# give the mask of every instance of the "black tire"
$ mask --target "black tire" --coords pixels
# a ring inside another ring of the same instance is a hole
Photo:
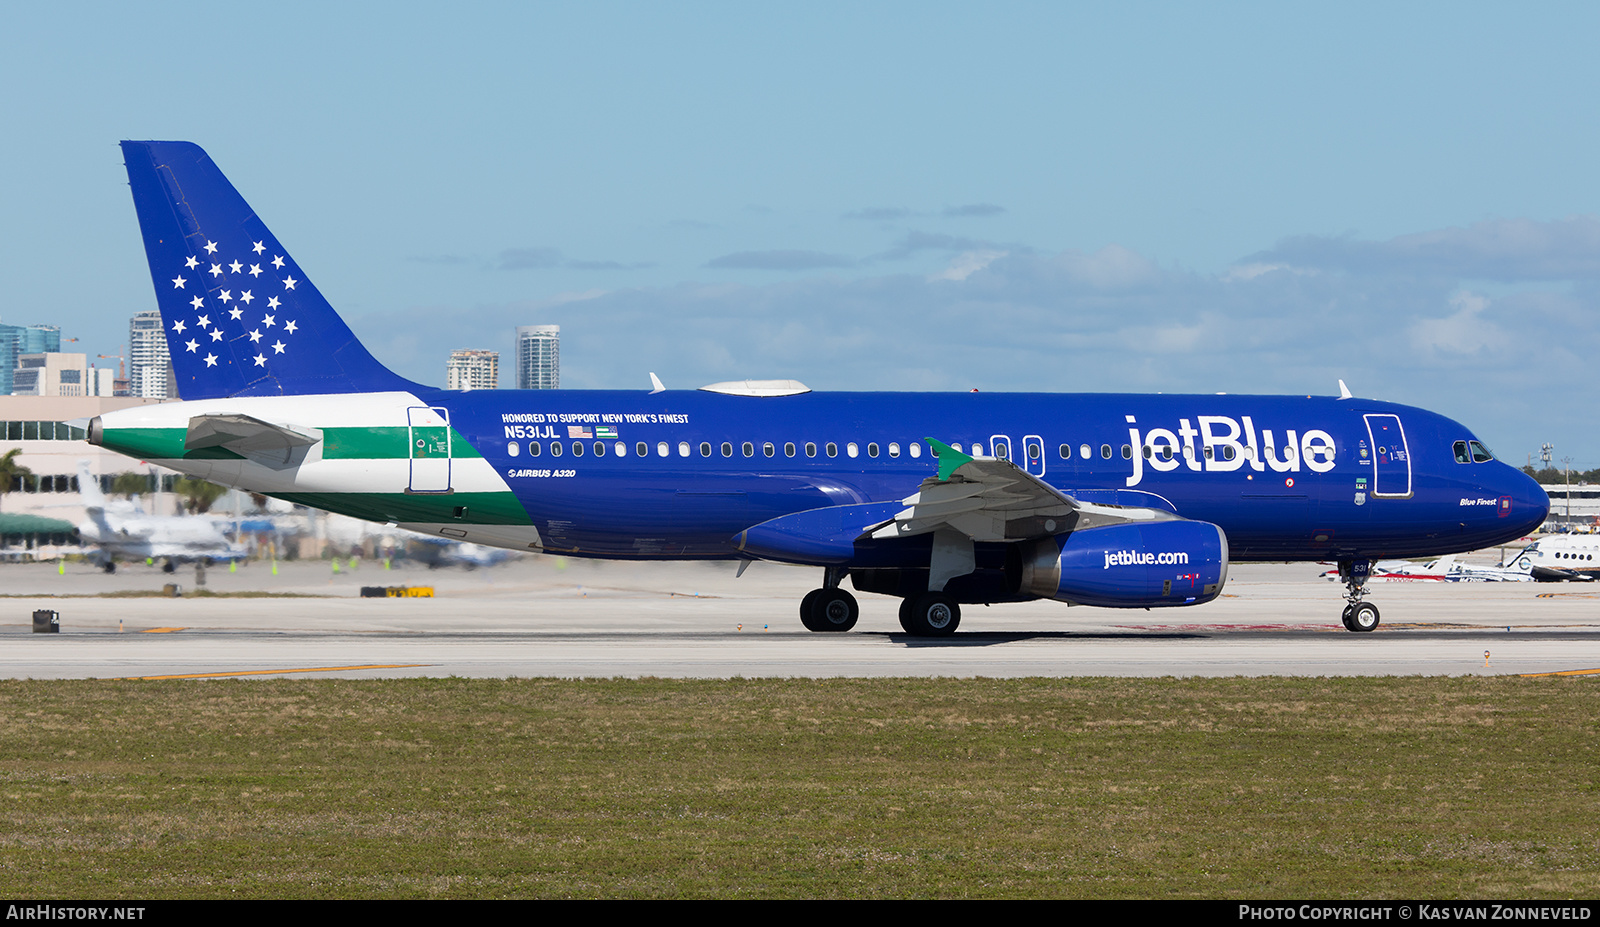
[[[915,598],[907,612],[906,625],[907,633],[917,636],[932,637],[948,636],[954,633],[960,622],[960,606],[946,594],[929,592]]]
[[[1370,603],[1364,602],[1353,607],[1349,623],[1350,629],[1354,632],[1361,633],[1370,632],[1376,629],[1380,622],[1380,614],[1378,608]]]
[[[819,589],[810,591],[803,597],[799,606],[799,615],[804,626],[809,630],[818,630],[812,626],[812,618],[813,606],[816,600],[825,590]]]
[[[802,614],[802,621],[809,630],[816,632],[844,632],[853,628],[859,617],[859,606],[853,595],[843,588],[813,590],[803,601],[803,605],[809,603],[809,610]]]
[[[1354,607],[1350,605],[1346,605],[1342,611],[1341,618],[1342,623],[1347,630],[1352,631],[1356,630],[1351,621],[1351,615]]]
[[[911,611],[914,605],[914,599],[910,598],[906,598],[901,601],[898,612],[899,623],[905,632],[909,634],[915,633],[913,630],[910,617]]]

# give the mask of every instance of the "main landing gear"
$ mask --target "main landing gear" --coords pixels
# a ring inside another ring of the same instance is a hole
[[[840,632],[852,630],[859,617],[859,606],[855,597],[839,585],[847,571],[840,567],[827,567],[825,571],[823,587],[807,593],[800,603],[799,611],[803,625],[813,632]],[[903,599],[899,611],[900,624],[908,635],[923,637],[940,637],[954,634],[960,622],[960,608],[953,598],[941,592],[928,592]]]
[[[903,599],[899,611],[900,624],[907,634],[914,636],[935,637],[952,635],[960,624],[960,607],[955,601],[943,593],[929,592]]]
[[[799,609],[802,622],[807,629],[816,632],[844,632],[853,628],[859,617],[859,605],[854,596],[839,586],[845,574],[845,569],[838,567],[826,567],[823,588],[811,591],[803,598]]]
[[[1347,589],[1346,598],[1348,603],[1342,612],[1341,619],[1347,630],[1354,632],[1369,632],[1375,630],[1381,621],[1378,608],[1372,603],[1363,601],[1366,583],[1370,573],[1371,561],[1359,560],[1353,561],[1341,560],[1338,565],[1340,578],[1345,584]]]

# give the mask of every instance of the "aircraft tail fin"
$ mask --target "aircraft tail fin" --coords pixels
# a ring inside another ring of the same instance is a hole
[[[102,491],[98,478],[91,471],[90,462],[86,460],[81,460],[78,466],[79,488],[81,499],[86,509],[104,509],[107,499]]]
[[[190,142],[124,140],[121,144],[179,394],[183,400],[227,397],[409,390],[419,386],[395,374],[375,360],[205,152]]]

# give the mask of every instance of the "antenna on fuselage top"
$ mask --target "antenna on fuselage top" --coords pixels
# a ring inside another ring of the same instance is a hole
[[[1353,395],[1341,378],[1338,382],[1340,393],[1339,399],[1348,399],[1353,398]]]
[[[650,394],[654,394],[664,391],[666,388],[658,377],[653,371],[649,374],[653,387]]]

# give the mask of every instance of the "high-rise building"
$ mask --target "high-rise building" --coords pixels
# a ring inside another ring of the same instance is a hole
[[[462,349],[453,351],[447,364],[447,375],[446,388],[454,390],[498,389],[499,352],[484,350]]]
[[[51,396],[68,397],[111,396],[113,391],[113,373],[110,369],[98,370],[89,366],[86,354],[52,352],[22,355],[13,374],[13,395],[26,396]]]
[[[146,398],[168,398],[176,395],[167,343],[160,313],[157,309],[138,313],[130,321],[129,348],[129,391],[132,396]]]
[[[45,325],[17,326],[0,324],[0,395],[10,395],[14,387],[14,372],[19,365],[21,355],[59,352],[61,343],[59,327]]]
[[[559,389],[560,372],[559,349],[560,325],[534,325],[517,327],[518,389]]]

